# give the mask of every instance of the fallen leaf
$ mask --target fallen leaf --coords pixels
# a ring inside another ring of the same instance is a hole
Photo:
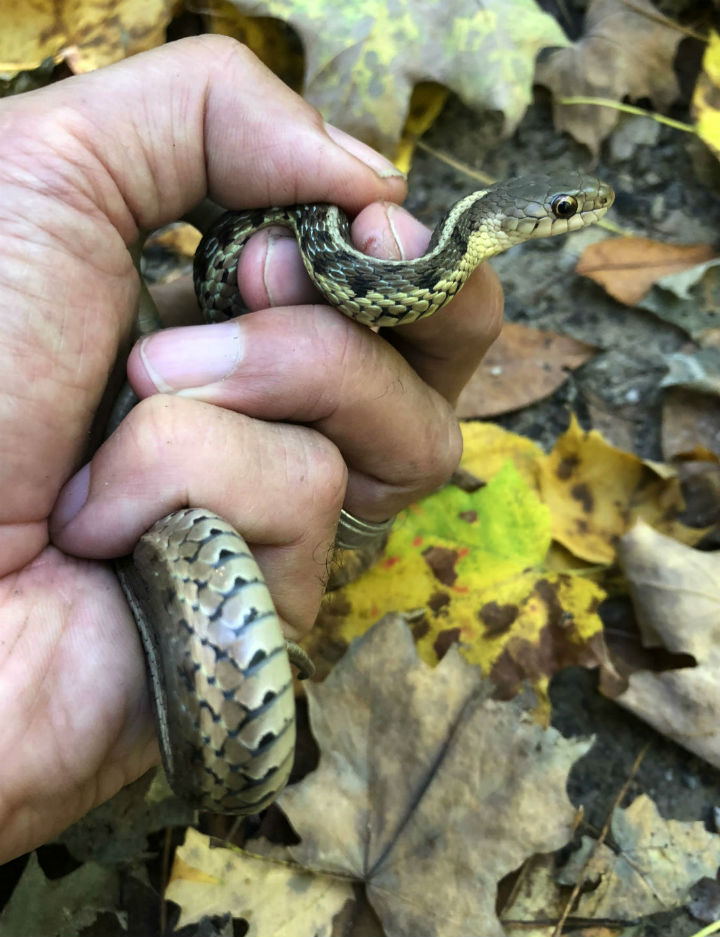
[[[664,361],[668,368],[668,372],[661,382],[661,387],[678,387],[716,397],[720,394],[720,349],[711,347],[699,349],[691,354],[678,352],[664,356]]]
[[[369,902],[387,937],[432,933],[436,937],[503,936],[494,908],[498,882],[531,855],[561,848],[572,834],[575,812],[564,793],[569,769],[589,748],[588,740],[565,740],[555,729],[542,729],[529,718],[529,698],[501,704],[488,698],[492,686],[452,650],[434,670],[419,660],[409,630],[398,616],[387,617],[356,642],[323,685],[308,687],[309,718],[321,754],[317,770],[284,791],[278,801],[302,842],[284,850],[254,839],[255,854],[212,846],[211,840],[189,829],[184,846],[178,849],[166,898],[181,905],[180,927],[219,913],[247,920],[249,937],[331,934],[332,919],[350,902]]]
[[[672,470],[652,466],[631,453],[613,447],[596,431],[584,432],[573,415],[568,431],[558,439],[551,453],[539,463],[540,490],[542,499],[551,511],[553,537],[574,554],[588,562],[607,564],[615,562],[617,541],[632,525],[637,518],[641,517],[658,528],[690,542],[696,542],[702,533],[686,527],[676,520],[684,505],[679,483]]]
[[[3,12],[3,27],[0,33],[0,72],[14,72],[38,67],[45,59],[60,55],[74,72],[86,72],[165,43],[165,28],[182,5],[178,0],[87,0],[81,3],[70,0],[34,0],[30,2],[5,5]]]
[[[665,735],[717,767],[720,763],[720,610],[720,552],[706,553],[695,550],[659,533],[640,522],[620,541],[619,558],[628,585],[644,646],[650,648],[662,648],[674,654],[690,655],[696,665],[659,671],[637,670],[629,674],[625,691],[611,693],[617,701]]]
[[[0,937],[15,937],[32,934],[36,937],[72,937],[95,924],[99,914],[105,912],[115,915],[119,896],[118,872],[113,868],[102,867],[93,863],[85,863],[69,874],[54,880],[48,879],[40,867],[36,854],[32,852],[20,879],[0,915]]]
[[[255,856],[237,848],[223,848],[214,846],[210,838],[188,827],[183,845],[177,847],[169,883],[164,898],[180,906],[181,912],[177,927],[181,928],[207,917],[230,914],[248,923],[247,937],[314,937],[321,934],[330,934],[331,921],[353,897],[352,884],[316,870],[304,870],[293,863],[262,856]]]
[[[600,285],[618,301],[630,306],[637,304],[647,293],[652,286],[667,275],[692,268],[717,256],[716,252],[709,244],[679,245],[663,243],[640,237],[607,238],[594,243],[586,248],[575,269],[576,273],[589,278]]]
[[[494,343],[460,396],[456,409],[459,417],[487,417],[522,408],[550,395],[567,380],[569,372],[579,367],[593,356],[595,348],[570,337],[551,332],[538,330],[514,323],[506,323],[499,337]]]
[[[597,155],[601,141],[611,133],[619,118],[619,112],[611,108],[588,105],[563,105],[559,99],[570,96],[591,96],[620,101],[626,96],[634,100],[648,98],[660,109],[666,108],[677,98],[679,91],[673,66],[676,50],[683,33],[662,22],[656,9],[648,0],[634,0],[631,5],[620,0],[592,0],[587,10],[584,36],[569,48],[555,51],[537,68],[536,82],[550,88],[555,99],[553,110],[555,127],[567,132]]]
[[[689,899],[692,885],[705,876],[715,876],[720,860],[720,835],[706,831],[703,821],[689,822],[667,820],[660,816],[656,806],[647,795],[639,795],[627,809],[615,808],[611,823],[612,848],[602,843],[590,858],[596,844],[594,840],[584,837],[581,846],[557,876],[561,884],[570,885],[582,880],[585,886],[572,915],[592,919],[604,918],[618,921],[632,921],[643,916],[683,907]]]
[[[713,339],[720,324],[720,259],[714,258],[679,273],[667,275],[657,282],[637,304],[640,308],[645,309],[661,319],[683,330],[694,339],[705,342],[706,337]]]
[[[702,70],[695,87],[692,104],[693,116],[696,122],[696,132],[718,158],[720,158],[720,107],[718,103],[720,92],[720,35],[711,29],[702,63]]]
[[[539,9],[534,0],[488,0],[480,7],[472,0],[449,0],[444,5],[431,0],[369,0],[361,5],[285,0],[232,0],[242,13],[278,18],[289,24],[300,36],[306,55],[304,95],[331,122],[393,157],[406,120],[413,87],[420,81],[437,83],[454,91],[467,106],[480,110],[498,110],[504,114],[507,133],[512,131],[521,119],[531,99],[536,54],[545,46],[563,46],[567,42],[557,22]]]
[[[544,456],[542,448],[528,438],[509,431],[493,423],[476,421],[461,423],[463,439],[463,451],[461,467],[485,483],[494,477],[506,463],[510,460],[528,487],[538,493],[538,464]]]
[[[557,670],[572,663],[593,666],[604,656],[601,621],[595,612],[605,593],[586,577],[550,570],[544,562],[550,545],[550,519],[548,511],[509,461],[483,487],[469,493],[452,485],[418,503],[398,519],[382,559],[360,578],[327,596],[315,627],[303,645],[323,674],[354,637],[364,632],[385,613],[400,612],[411,618],[421,657],[432,664],[442,657],[453,643],[458,642],[465,660],[480,666],[494,681],[497,698],[508,698],[517,693],[524,680],[531,681],[544,704],[546,683]]]
[[[495,915],[497,883],[529,856],[558,849],[572,833],[575,812],[565,794],[566,775],[573,762],[588,750],[589,742],[563,739],[554,729],[541,729],[528,717],[528,700],[500,703],[488,698],[492,685],[452,649],[434,670],[419,661],[410,632],[402,621],[391,617],[379,623],[353,646],[322,685],[308,687],[310,721],[321,751],[318,769],[283,793],[278,801],[302,842],[289,850],[300,865],[365,883],[367,896],[389,937],[433,933],[436,937],[501,936],[504,932]]]

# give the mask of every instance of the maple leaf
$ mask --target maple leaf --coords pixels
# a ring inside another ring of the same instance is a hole
[[[589,749],[588,740],[564,740],[556,730],[540,728],[528,716],[528,699],[501,703],[488,698],[492,686],[452,650],[434,670],[419,660],[409,631],[399,616],[390,616],[357,640],[323,685],[308,687],[309,720],[321,751],[318,769],[282,793],[278,803],[302,841],[281,856],[273,849],[264,873],[275,882],[274,927],[267,927],[267,910],[255,909],[256,898],[267,891],[259,868],[235,850],[212,850],[207,864],[197,848],[192,858],[183,846],[176,853],[180,864],[166,895],[184,908],[180,926],[221,908],[249,920],[251,934],[330,934],[330,918],[345,901],[354,901],[352,881],[365,883],[365,894],[388,937],[431,933],[437,937],[502,937],[504,932],[494,912],[498,882],[531,855],[560,849],[572,834],[575,814],[564,789],[571,764]],[[308,888],[322,897],[327,918],[322,932]]]
[[[571,96],[593,96],[620,101],[625,95],[635,100],[648,97],[660,108],[666,108],[678,95],[679,91],[672,63],[683,33],[661,22],[658,12],[648,0],[636,0],[630,5],[619,0],[592,0],[586,14],[585,35],[570,48],[554,51],[538,67],[536,81],[550,89],[556,99]],[[553,110],[555,127],[566,131],[597,154],[601,141],[611,133],[619,118],[619,112],[613,109],[591,105],[567,105],[555,102]]]
[[[494,109],[504,113],[507,132],[514,130],[530,102],[536,54],[545,46],[566,46],[567,41],[557,22],[539,9],[534,0],[486,0],[480,6],[473,0],[448,0],[443,5],[434,0],[367,0],[360,5],[302,0],[233,0],[233,4],[241,13],[279,18],[292,26],[302,40],[306,57],[304,97],[318,108],[326,119],[392,156],[404,126],[413,87],[420,82],[435,81],[453,90],[467,106],[480,110]]]

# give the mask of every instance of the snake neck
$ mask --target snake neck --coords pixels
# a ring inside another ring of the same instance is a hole
[[[422,257],[412,260],[388,260],[371,257],[363,253],[352,244],[347,216],[336,206],[318,204],[299,207],[294,222],[298,238],[303,247],[303,261],[312,280],[330,304],[352,318],[366,324],[389,326],[408,323],[433,314],[459,291],[472,271],[481,261],[505,248],[474,226],[463,212],[463,199],[448,214],[436,229],[427,251]]]

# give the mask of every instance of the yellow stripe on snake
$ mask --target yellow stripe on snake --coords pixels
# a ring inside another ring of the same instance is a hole
[[[202,809],[224,813],[254,813],[270,804],[287,782],[292,765],[295,742],[294,703],[290,664],[281,626],[263,577],[242,537],[222,518],[201,509],[186,509],[158,521],[139,541],[132,558],[118,562],[118,575],[138,625],[147,658],[163,760],[170,785],[176,794]],[[317,204],[227,213],[205,235],[196,253],[194,275],[196,292],[206,320],[219,321],[245,312],[237,287],[237,260],[252,233],[270,225],[286,225],[295,233],[307,272],[328,303],[346,315],[368,325],[397,326],[431,315],[452,299],[478,264],[526,240],[579,230],[601,218],[614,201],[613,189],[598,180],[574,173],[519,179],[472,193],[453,206],[436,228],[425,256],[411,261],[378,260],[362,254],[350,243],[348,219],[337,206]]]

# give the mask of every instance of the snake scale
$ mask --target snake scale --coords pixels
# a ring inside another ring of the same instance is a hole
[[[295,744],[294,700],[289,659],[279,620],[261,573],[242,537],[224,519],[201,509],[185,509],[158,521],[140,540],[132,557],[118,562],[119,577],[143,640],[156,710],[159,739],[168,780],[175,793],[198,808],[230,814],[254,813],[270,804],[289,779]],[[255,230],[272,225],[285,225],[295,233],[308,274],[330,305],[359,322],[377,326],[399,326],[432,314],[454,297],[477,264],[526,240],[578,230],[602,217],[615,199],[609,185],[576,172],[514,180],[477,191],[458,201],[436,226],[426,254],[415,260],[378,260],[364,255],[351,244],[347,217],[336,205],[314,204],[226,213],[205,234],[195,255],[194,280],[199,302],[207,321],[219,321],[245,312],[237,285],[237,262],[244,245]]]

